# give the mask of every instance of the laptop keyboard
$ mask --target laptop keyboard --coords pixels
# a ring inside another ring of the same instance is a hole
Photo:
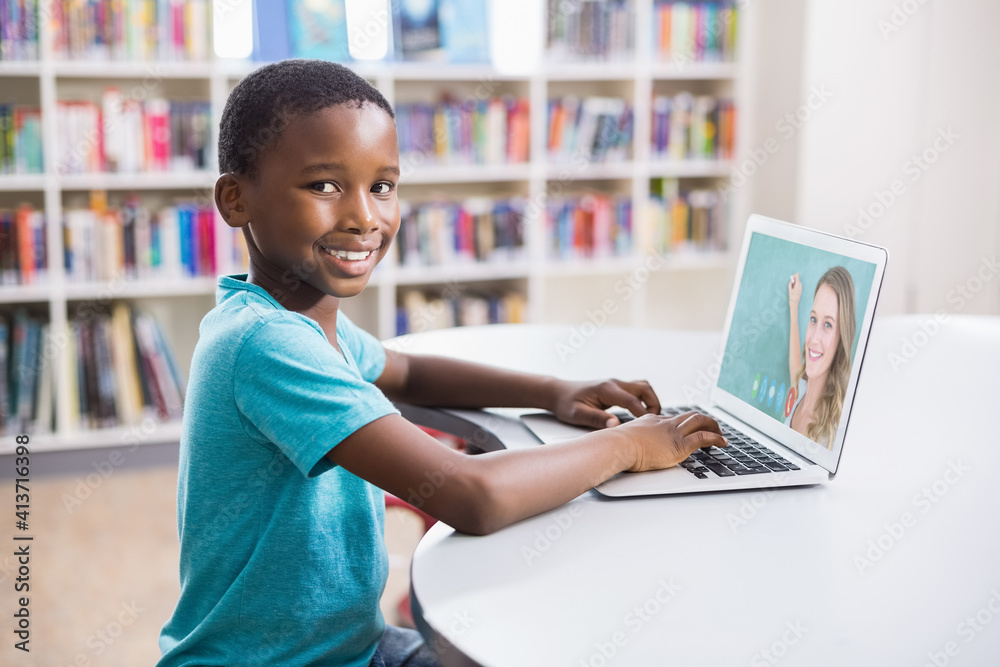
[[[800,469],[796,465],[765,447],[752,438],[734,429],[724,422],[719,422],[720,428],[729,445],[725,448],[712,447],[698,450],[679,464],[700,480],[709,478],[709,471],[717,477],[728,477],[771,473]],[[672,416],[695,410],[690,407],[673,407],[663,409],[663,415]],[[623,423],[635,418],[631,415],[615,411],[616,415]]]

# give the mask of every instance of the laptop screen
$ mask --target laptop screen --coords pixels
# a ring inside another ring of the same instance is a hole
[[[878,294],[872,290],[878,266],[874,263],[755,231],[750,238],[718,380],[718,387],[751,408],[827,450],[834,450],[843,415],[848,411],[853,393],[848,397],[848,389],[857,374],[853,366],[859,364],[858,345],[868,330],[864,323],[870,300]],[[830,451],[836,461],[840,451]]]

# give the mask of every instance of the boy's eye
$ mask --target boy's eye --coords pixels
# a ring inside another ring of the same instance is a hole
[[[380,194],[384,195],[392,192],[394,186],[391,182],[383,181],[374,185],[371,190],[375,194]]]
[[[310,185],[313,189],[319,192],[326,193],[332,193],[336,191],[335,185],[331,182],[321,182]]]

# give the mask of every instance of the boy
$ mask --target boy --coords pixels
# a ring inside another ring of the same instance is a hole
[[[446,471],[446,481],[422,509],[461,531],[481,535],[564,503],[620,471],[671,467],[699,447],[726,445],[713,419],[693,413],[669,419],[660,415],[657,397],[646,382],[573,383],[440,358],[390,353],[338,311],[339,300],[361,292],[398,231],[398,150],[392,108],[372,86],[346,68],[329,62],[293,60],[262,67],[242,80],[231,93],[221,119],[216,203],[228,226],[244,228],[250,260],[248,275],[220,277],[216,307],[204,318],[193,358],[181,440],[178,499],[182,595],[161,634],[162,665],[433,665],[415,632],[385,627],[378,604],[387,573],[382,488],[402,497],[431,471]],[[642,418],[568,442],[527,451],[503,451],[471,457],[454,452],[402,418],[389,400],[451,407],[539,407],[551,410],[564,420],[599,428],[618,424],[604,409],[619,404]]]

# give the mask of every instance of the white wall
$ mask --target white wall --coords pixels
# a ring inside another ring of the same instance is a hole
[[[808,0],[805,10],[801,91],[825,86],[833,96],[801,129],[798,162],[796,221],[886,246],[890,251],[882,313],[925,312],[1000,313],[1000,274],[985,258],[993,258],[1000,246],[1000,42],[995,33],[1000,21],[1000,2],[987,0]],[[934,162],[921,168],[911,159],[925,151]],[[968,300],[955,290],[959,283],[967,285]],[[868,219],[858,215],[861,208],[869,209]],[[762,5],[782,4],[763,0]]]

